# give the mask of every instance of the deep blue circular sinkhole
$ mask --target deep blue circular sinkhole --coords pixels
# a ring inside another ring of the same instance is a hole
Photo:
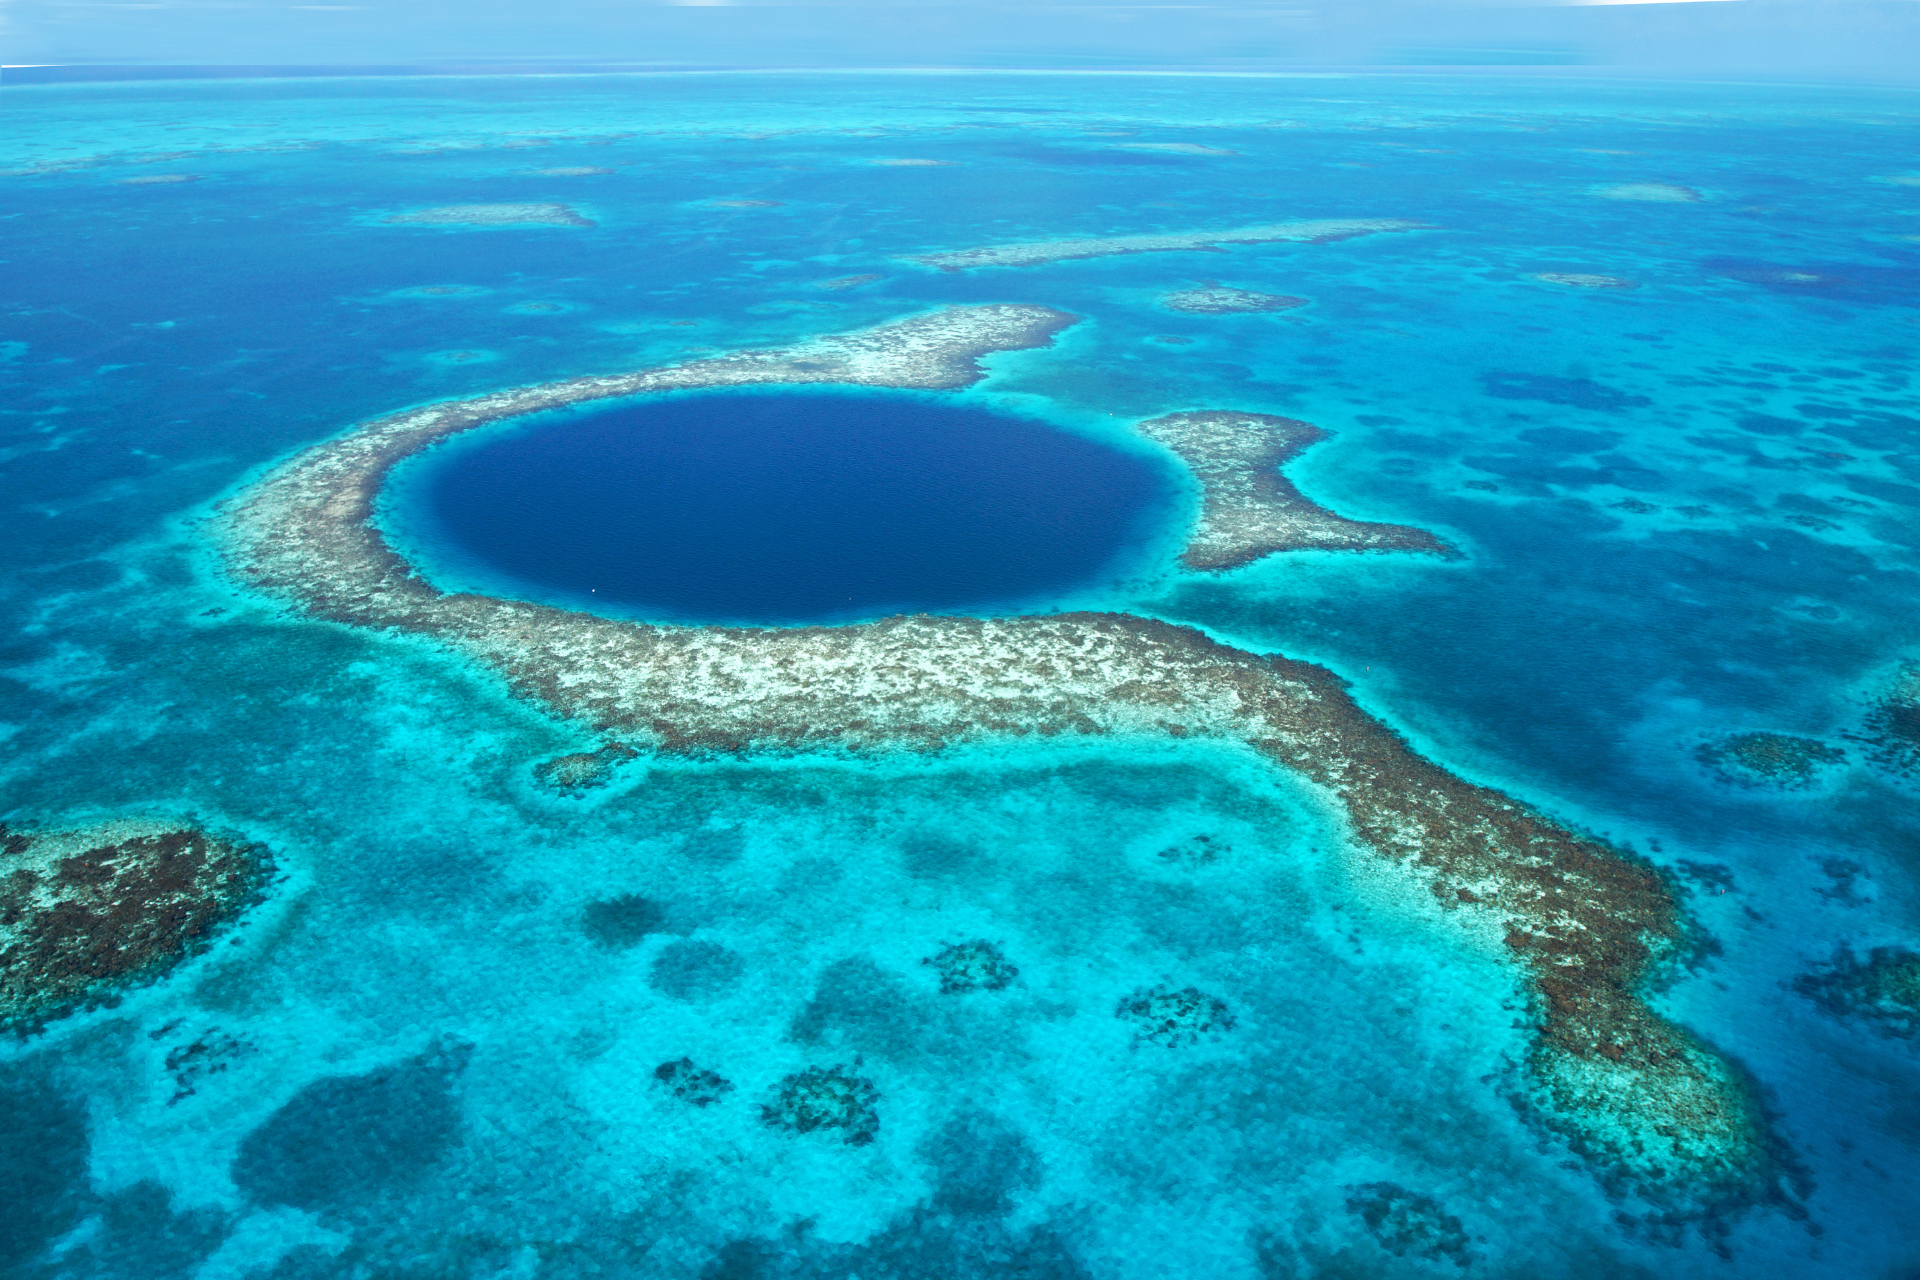
[[[643,616],[692,622],[801,623],[915,612],[995,611],[1109,581],[1127,570],[1164,516],[1172,485],[1164,469],[1142,456],[1116,450],[1039,421],[901,394],[758,392],[666,397],[548,418],[516,431],[490,434],[434,453],[413,485],[410,523],[461,576],[502,579],[516,594]]]

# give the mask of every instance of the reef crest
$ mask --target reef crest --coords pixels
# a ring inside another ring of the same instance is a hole
[[[1160,304],[1173,310],[1194,314],[1270,313],[1292,309],[1307,304],[1307,299],[1284,295],[1270,294],[1222,285],[1215,281],[1201,281],[1198,287],[1167,293],[1160,298]]]
[[[1224,570],[1242,566],[1276,552],[1301,549],[1418,551],[1450,556],[1458,553],[1428,532],[1407,526],[1356,521],[1335,514],[1306,499],[1278,468],[1311,445],[1327,438],[1328,433],[1310,424],[1282,417],[1237,411],[1204,410],[1172,414],[1142,422],[1135,429],[1178,455],[1203,486],[1202,513],[1181,559],[1191,569]]]
[[[1398,219],[1324,219],[1219,230],[1059,240],[992,246],[906,257],[902,260],[951,272],[982,267],[1026,267],[1066,260],[1124,254],[1217,249],[1220,245],[1283,242],[1325,243],[1378,233],[1419,229],[1424,224]]]
[[[445,226],[545,226],[590,227],[597,225],[562,203],[502,203],[498,204],[473,204],[433,207],[385,217],[382,221],[389,224]]]

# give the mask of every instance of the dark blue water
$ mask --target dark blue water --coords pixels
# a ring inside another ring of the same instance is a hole
[[[1155,527],[1169,495],[1169,478],[1156,464],[1040,422],[914,396],[785,392],[682,396],[572,415],[449,450],[433,459],[418,490],[435,547],[523,585],[528,594],[587,601],[597,607],[687,620],[784,623],[908,612],[980,609],[1027,601],[1113,577]]]

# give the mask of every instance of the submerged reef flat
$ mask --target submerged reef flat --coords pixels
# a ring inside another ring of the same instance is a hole
[[[1221,314],[1275,312],[1306,305],[1307,299],[1283,295],[1270,294],[1224,286],[1214,281],[1203,281],[1195,288],[1171,292],[1160,297],[1161,305],[1177,311],[1195,314]]]
[[[1137,1041],[1154,1043],[1171,1048],[1194,1045],[1234,1029],[1235,1020],[1225,1001],[1192,987],[1176,990],[1163,986],[1135,992],[1121,1000],[1116,1008],[1116,1017],[1133,1024]]]
[[[1699,746],[1694,757],[1726,781],[1749,787],[1768,786],[1781,789],[1807,789],[1816,785],[1827,770],[1846,761],[1845,752],[1812,739],[1767,732],[1756,732],[1735,735]]]
[[[611,742],[594,751],[566,754],[541,762],[534,770],[537,781],[546,788],[564,794],[577,795],[608,784],[614,777],[620,765],[638,757],[639,752],[623,743]]]
[[[1125,254],[1218,249],[1221,245],[1284,242],[1324,243],[1379,233],[1419,229],[1423,224],[1399,219],[1328,219],[1264,225],[1225,230],[1076,239],[1002,245],[905,257],[906,261],[951,272],[984,267],[1028,267],[1066,260]]]
[[[1848,948],[1840,947],[1831,962],[1819,966],[1793,980],[1793,989],[1836,1018],[1865,1022],[1889,1038],[1911,1039],[1920,1034],[1920,954],[1901,947],[1875,947],[1863,961]]]
[[[1279,551],[1303,549],[1420,551],[1449,556],[1458,554],[1432,534],[1406,526],[1355,521],[1332,513],[1306,499],[1279,471],[1280,466],[1329,434],[1311,424],[1281,417],[1246,412],[1209,410],[1172,414],[1140,423],[1136,430],[1177,454],[1203,485],[1202,514],[1181,559],[1190,568],[1215,571],[1239,567]]]
[[[263,847],[220,838],[183,822],[148,819],[120,819],[90,827],[57,831],[23,831],[0,827],[0,1027],[26,1033],[79,1008],[116,1003],[121,990],[160,978],[187,957],[204,951],[216,934],[261,897],[272,864]]]
[[[545,226],[590,227],[596,225],[566,205],[557,203],[505,203],[501,204],[471,204],[434,207],[386,217],[381,221],[390,224],[441,226]]]
[[[836,291],[860,287],[880,281],[884,277],[876,273],[865,273],[834,278],[816,282],[814,288],[827,291]]]
[[[1698,192],[1685,186],[1655,182],[1636,182],[1597,186],[1592,193],[1601,198],[1620,201],[1659,203],[1696,203],[1702,198]]]
[[[1360,1218],[1371,1236],[1395,1258],[1410,1256],[1434,1262],[1449,1261],[1462,1268],[1469,1264],[1468,1237],[1459,1219],[1445,1212],[1439,1202],[1392,1183],[1382,1182],[1355,1186],[1347,1201],[1348,1210]]]
[[[1903,665],[1885,694],[1880,697],[1866,717],[1860,733],[1847,735],[1857,739],[1870,762],[1899,777],[1909,779],[1920,777],[1920,662]]]
[[[1612,1174],[1665,1202],[1744,1203],[1775,1192],[1782,1174],[1760,1109],[1746,1077],[1688,1032],[1653,1013],[1641,996],[1661,965],[1684,951],[1691,934],[1674,895],[1654,870],[1498,792],[1466,782],[1416,754],[1399,735],[1358,708],[1340,677],[1311,663],[1231,648],[1193,629],[1120,613],[1085,613],[1005,618],[898,616],[863,625],[769,629],[657,626],[434,587],[393,551],[372,520],[376,496],[393,465],[451,435],[520,414],[644,391],[751,384],[836,382],[930,389],[966,386],[980,377],[977,356],[1044,345],[1074,318],[1041,306],[955,307],[862,331],[644,372],[572,380],[417,408],[369,422],[297,455],[222,505],[214,527],[236,578],[319,619],[434,640],[499,675],[513,692],[647,752],[695,757],[871,756],[1031,738],[1211,739],[1237,745],[1315,787],[1342,811],[1361,873],[1389,902],[1456,921],[1491,954],[1512,963],[1531,994],[1537,1029],[1530,1063],[1549,1122]],[[806,1076],[769,1112],[798,1128],[847,1104],[859,1090]]]
[[[1547,272],[1532,274],[1531,279],[1545,283],[1569,287],[1608,290],[1631,290],[1639,287],[1637,282],[1627,278],[1601,274]]]

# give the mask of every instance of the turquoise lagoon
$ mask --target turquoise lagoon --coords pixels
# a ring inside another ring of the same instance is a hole
[[[666,75],[40,86],[7,90],[1,159],[4,346],[0,817],[53,824],[135,811],[186,814],[266,840],[283,868],[273,895],[210,953],[122,1001],[1,1046],[7,1275],[143,1277],[905,1277],[1896,1276],[1919,1264],[1920,1070],[1912,1041],[1795,987],[1843,948],[1920,947],[1914,780],[1860,745],[1872,710],[1918,647],[1920,136],[1911,95],[1855,90],[1433,76]],[[1301,418],[1335,433],[1288,469],[1307,495],[1342,514],[1431,529],[1464,556],[1283,554],[1222,576],[1177,567],[1183,497],[1095,571],[1017,604],[1140,612],[1336,669],[1365,706],[1450,770],[1537,805],[1669,871],[1709,944],[1653,1001],[1750,1072],[1790,1156],[1793,1198],[1706,1217],[1659,1214],[1567,1148],[1526,1100],[1527,1009],[1513,972],[1373,892],[1318,798],[1213,747],[1019,745],[889,761],[632,762],[583,795],[541,786],[538,763],[600,745],[435,647],[295,617],[224,577],[204,522],[213,504],[298,449],[407,405],[846,331],[951,303],[1035,302],[1083,317],[1049,348],[989,357],[983,383],[938,397],[956,410],[1033,421],[1154,467],[1129,424],[1183,408],[1242,409]],[[902,256],[1020,241],[1230,228],[1300,218],[1408,218],[1425,229],[1319,245],[1269,244],[942,274]],[[813,1069],[865,1080],[870,1142],[767,1124],[781,1081]],[[1843,754],[1794,787],[1714,768],[1714,745],[1747,733],[1793,734]],[[1285,313],[1191,315],[1159,301],[1200,281],[1308,299]],[[424,208],[561,203],[570,224],[480,227],[386,222]],[[1223,1013],[1172,1043],[1126,1012],[1141,992],[1194,990]]]

